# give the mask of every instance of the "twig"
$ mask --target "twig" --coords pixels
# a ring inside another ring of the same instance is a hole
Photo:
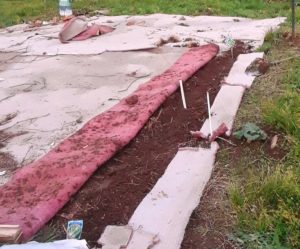
[[[24,44],[25,42],[35,36],[33,34],[32,36],[28,36],[24,41],[14,44],[8,47],[9,48],[20,46]]]
[[[16,55],[15,55],[4,61],[0,61],[2,64],[6,64],[10,61],[22,55],[18,54]]]
[[[269,64],[273,65],[276,65],[281,63],[284,62],[294,59],[299,58],[299,56],[294,56],[286,58],[280,60],[274,61]]]
[[[119,98],[109,98],[108,101],[118,101],[122,99]]]
[[[11,95],[10,95],[0,100],[0,102],[4,101],[10,98],[15,96],[15,94]]]
[[[149,74],[138,77],[131,82],[127,87],[128,88],[126,88],[122,90],[117,91],[119,92],[123,92],[128,90],[131,86],[133,84],[138,80],[142,78],[143,78],[147,77],[151,75],[151,73],[149,73]]]
[[[31,86],[34,84],[30,83],[24,83],[22,84],[11,86],[8,88],[13,88],[21,86],[27,86],[27,85]]]
[[[7,114],[2,120],[0,118],[0,126],[7,124],[8,122],[17,116],[18,112],[14,112],[14,113]]]
[[[28,154],[33,147],[33,145],[31,145],[27,151],[20,165],[23,166],[23,164],[25,161]]]
[[[163,108],[161,108],[156,118],[155,117],[156,121],[160,118],[160,116],[163,110]]]
[[[50,113],[40,116],[32,118],[24,119],[26,120],[19,121],[12,125],[3,129],[2,131],[5,130],[7,130],[18,124],[23,123],[21,122],[31,121],[35,119],[46,117],[50,115]]]
[[[121,74],[122,73],[117,73],[113,74],[103,75],[99,75],[87,74],[83,76],[90,77],[100,77],[98,78],[107,77],[114,77]]]
[[[226,142],[233,146],[237,146],[237,145],[231,142],[231,141],[221,137],[216,137],[219,138],[221,140]]]
[[[284,70],[278,70],[271,73],[265,74],[266,75],[257,76],[261,79],[263,79],[271,76],[275,74],[279,74],[287,71],[290,69],[286,69]]]
[[[24,89],[22,90],[24,91],[26,91],[30,88],[38,84],[40,84],[43,86],[40,89],[40,90],[46,88],[46,79],[45,77],[41,77],[41,82],[36,80],[33,81],[33,83],[25,83],[17,85],[12,86],[9,88],[14,88],[22,86],[27,86],[27,85],[29,86]]]

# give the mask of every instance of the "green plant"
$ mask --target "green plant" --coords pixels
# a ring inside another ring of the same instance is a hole
[[[244,137],[249,142],[251,142],[257,140],[264,140],[267,138],[267,134],[255,124],[250,122],[247,122],[241,129],[235,132],[234,131],[234,135],[237,139],[241,139]]]

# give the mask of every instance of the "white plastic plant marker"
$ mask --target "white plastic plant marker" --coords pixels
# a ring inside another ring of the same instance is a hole
[[[210,128],[210,135],[211,137],[213,133],[212,128],[211,113],[210,101],[209,92],[207,92],[207,98],[208,112],[208,116]]]
[[[255,78],[255,76],[251,74],[246,72],[247,67],[257,58],[263,58],[264,53],[260,52],[258,53],[253,53],[243,54],[239,55],[236,61],[230,71],[228,76],[225,80],[226,84],[231,85],[237,85],[247,87],[245,88],[250,88]]]
[[[4,171],[0,171],[0,176],[2,176],[6,174],[6,173],[5,169]]]
[[[221,124],[224,123],[228,129],[226,133],[227,136],[230,136],[235,116],[237,112],[245,90],[245,88],[241,86],[237,86],[223,85],[219,91],[217,95],[211,108],[211,113],[215,114],[211,118],[212,130],[213,132],[220,127]],[[208,138],[210,133],[210,123],[207,118],[200,131],[200,132],[204,137]]]
[[[88,249],[87,242],[84,240],[59,240],[61,241],[56,241],[48,243],[29,242],[29,243],[17,245],[5,245],[0,248],[3,249]]]
[[[200,201],[201,196],[206,184],[210,178],[215,159],[215,155],[219,146],[216,142],[213,142],[210,149],[198,148],[186,148],[178,152],[167,168],[163,176],[158,181],[149,194],[143,200],[137,208],[129,221],[129,225],[136,229],[141,228],[145,231],[157,235],[160,241],[151,248],[156,249],[179,249],[184,236],[185,230],[192,212],[196,208]]]
[[[184,109],[187,109],[186,101],[185,96],[183,85],[182,80],[179,81],[180,85],[180,88],[182,100],[183,105]]]

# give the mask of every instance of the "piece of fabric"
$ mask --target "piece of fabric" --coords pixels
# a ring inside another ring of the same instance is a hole
[[[103,25],[92,24],[94,25],[90,26],[84,31],[78,35],[71,39],[71,40],[76,41],[80,41],[85,40],[92,37],[101,35],[112,32],[115,29],[109,26]]]
[[[59,36],[59,40],[63,43],[66,43],[73,38],[85,31],[88,27],[88,23],[85,18],[81,17],[74,17],[65,24],[62,29],[59,33],[58,38]]]
[[[70,197],[75,194],[96,169],[109,159],[119,150],[131,141],[155,111],[179,86],[179,80],[186,80],[215,56],[220,48],[212,43],[204,46],[193,48],[180,57],[177,62],[162,74],[141,85],[132,95],[124,99],[107,111],[93,118],[80,130],[62,142],[42,158],[20,169],[9,182],[0,188],[0,224],[17,224],[21,226],[23,234],[23,241],[28,240],[66,204]]]
[[[225,131],[226,136],[230,136],[232,129],[235,117],[242,99],[245,89],[244,87],[240,86],[223,85],[219,91],[217,95],[211,108],[211,114],[212,112],[211,120],[212,130],[213,134],[212,139],[214,139],[218,136],[223,135]],[[206,119],[200,131],[201,137],[208,138],[210,134],[210,126],[209,119]]]
[[[178,152],[167,168],[164,174],[157,182],[151,191],[147,195],[139,205],[130,219],[128,225],[136,229],[140,227],[145,231],[157,235],[160,241],[151,248],[156,249],[179,249],[184,236],[186,227],[193,211],[198,206],[203,191],[210,178],[215,160],[215,156],[219,147],[217,143],[213,142],[210,149],[198,148],[183,148]]]
[[[5,249],[88,249],[87,242],[84,240],[59,240],[61,241],[57,241],[46,243],[44,243],[30,242],[26,244],[16,245],[5,245],[0,248]]]
[[[262,52],[258,52],[256,53],[240,54],[237,59],[230,71],[228,76],[225,80],[226,84],[231,85],[237,85],[242,86],[248,88],[250,88],[255,78],[255,74],[247,73],[246,70],[251,64],[254,61],[258,58],[263,58],[264,53]]]
[[[76,41],[80,41],[85,40],[92,37],[101,35],[112,32],[115,29],[111,27],[106,25],[91,24],[93,25],[89,26],[87,20],[83,17],[74,17],[65,24],[59,34],[59,39],[62,43],[66,43],[71,40]]]

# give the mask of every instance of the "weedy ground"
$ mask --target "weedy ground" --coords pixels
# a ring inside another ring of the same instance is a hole
[[[271,63],[271,68],[267,74],[257,79],[253,87],[246,96],[240,109],[236,125],[238,126],[249,120],[258,124],[262,127],[270,127],[280,138],[277,145],[282,152],[282,156],[274,159],[262,150],[245,150],[236,159],[234,167],[230,174],[232,179],[229,189],[229,196],[236,220],[236,231],[230,238],[247,248],[300,248],[300,117],[300,86],[299,82],[300,70],[300,44],[297,37],[295,42],[287,41],[284,28],[278,32],[270,32],[266,37],[265,43],[260,50],[266,50],[268,59]]]

